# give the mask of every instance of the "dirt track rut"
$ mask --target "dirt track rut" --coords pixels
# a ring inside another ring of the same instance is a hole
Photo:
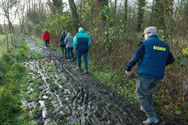
[[[42,46],[38,46],[31,38],[27,39],[30,50],[30,57],[28,57],[28,61],[25,62],[25,66],[31,71],[27,74],[30,78],[27,83],[27,88],[24,92],[29,95],[27,98],[23,98],[22,101],[23,108],[29,111],[31,123],[39,125],[104,125],[141,125],[138,111],[133,108],[123,99],[107,89],[98,81],[89,75],[85,75],[82,71],[75,70],[76,66],[73,62],[68,62],[62,59],[54,52]],[[36,59],[36,52],[40,55]]]

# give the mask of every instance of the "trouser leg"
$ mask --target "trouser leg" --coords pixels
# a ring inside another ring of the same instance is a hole
[[[77,51],[77,65],[80,69],[81,67],[81,59],[82,53],[79,51]]]
[[[155,79],[149,78],[139,77],[137,81],[137,85],[136,92],[138,99],[138,100],[140,104],[143,108],[148,118],[156,118],[157,116],[156,112],[153,110],[152,105],[153,91],[155,87],[156,87],[160,80],[159,79]]]
[[[48,44],[46,40],[45,42],[45,46],[48,47]]]
[[[49,40],[45,40],[45,43],[46,47],[50,47]]]
[[[61,46],[62,54],[64,54],[64,47]]]
[[[71,52],[70,48],[67,48],[67,58],[70,59],[71,59]]]
[[[71,55],[70,57],[72,60],[73,56],[73,48],[70,48],[70,55]]]
[[[65,57],[67,60],[68,56],[68,48],[65,47],[65,51],[64,49],[65,53]]]
[[[87,72],[88,70],[88,51],[84,52],[83,57],[84,55],[84,67]]]

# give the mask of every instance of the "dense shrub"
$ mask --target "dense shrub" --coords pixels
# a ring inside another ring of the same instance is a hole
[[[16,121],[17,120],[19,119],[16,119],[17,115],[20,113],[21,109],[19,105],[19,100],[14,96],[10,90],[4,87],[3,87],[1,88],[0,89],[0,108],[1,106],[0,115],[0,123],[3,124],[13,125],[17,124]]]

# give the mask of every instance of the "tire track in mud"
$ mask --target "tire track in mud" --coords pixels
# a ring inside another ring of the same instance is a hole
[[[63,60],[53,51],[49,50],[42,46],[38,46],[32,39],[26,39],[27,42],[30,49],[30,56],[25,64],[25,66],[31,71],[27,74],[31,78],[26,85],[28,86],[25,93],[29,95],[29,98],[23,98],[22,101],[23,108],[24,108],[29,112],[30,116],[31,123],[35,124],[48,125],[107,125],[141,125],[140,119],[138,116],[138,111],[132,108],[128,103],[118,96],[107,89],[96,80],[88,75],[84,75],[82,72],[75,70],[75,66],[73,62],[67,62]],[[42,57],[36,58],[35,52],[40,53]]]

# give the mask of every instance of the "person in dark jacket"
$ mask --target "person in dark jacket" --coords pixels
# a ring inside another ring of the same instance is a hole
[[[91,42],[90,35],[87,33],[85,31],[82,27],[80,27],[78,32],[75,36],[73,40],[73,46],[77,51],[77,69],[81,69],[81,58],[83,54],[84,60],[84,66],[85,68],[84,73],[87,74],[88,72],[88,51],[91,46],[92,43]]]
[[[64,41],[66,37],[66,33],[64,32],[62,32],[62,33],[59,44],[62,50],[62,54],[66,56],[64,57],[67,58],[67,53],[66,46]]]
[[[170,64],[174,63],[174,58],[172,53],[171,53],[169,45],[165,42],[158,38],[157,33],[157,31],[155,27],[148,27],[144,30],[144,34],[145,40],[141,43],[136,51],[128,63],[126,67],[125,72],[127,75],[130,75],[132,67],[137,63],[138,63],[138,75],[136,91],[137,97],[141,107],[141,110],[143,110],[148,118],[142,123],[146,125],[159,123],[159,119],[156,113],[153,109],[152,106],[153,92],[156,87],[163,78],[164,77],[165,67]]]
[[[43,34],[43,39],[45,42],[46,47],[50,47],[50,42],[49,44],[50,40],[50,34],[46,29],[45,32]]]

